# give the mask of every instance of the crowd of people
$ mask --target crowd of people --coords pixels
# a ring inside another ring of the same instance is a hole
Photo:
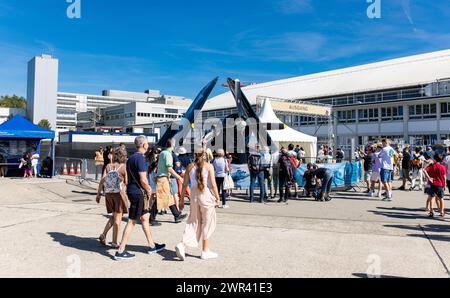
[[[96,199],[99,204],[103,193],[105,193],[107,212],[113,215],[108,221],[99,239],[103,245],[107,245],[107,234],[113,228],[111,247],[117,249],[114,259],[119,260],[126,260],[133,259],[135,255],[125,250],[138,220],[142,222],[142,228],[147,240],[149,254],[158,253],[165,249],[165,245],[154,242],[151,227],[161,225],[156,219],[158,215],[165,215],[169,209],[174,217],[175,223],[180,223],[188,216],[183,213],[185,197],[190,200],[190,213],[181,242],[176,247],[177,257],[184,262],[186,255],[186,247],[197,247],[202,244],[202,259],[207,260],[217,258],[217,254],[210,250],[209,241],[216,228],[216,214],[215,208],[219,206],[220,199],[218,183],[229,170],[228,163],[224,160],[225,152],[219,152],[219,156],[213,163],[211,157],[212,153],[204,147],[197,150],[195,155],[191,157],[182,147],[176,154],[174,150],[175,144],[172,139],[162,148],[150,148],[146,136],[136,137],[135,144],[136,152],[128,158],[124,147],[108,148],[109,155],[102,157],[109,162],[104,168]],[[119,236],[121,228],[122,218],[126,214],[129,219],[119,244]],[[222,186],[222,205],[227,205]]]
[[[444,196],[446,186],[450,192],[450,148],[438,147],[434,149],[430,147],[423,148],[419,147],[414,148],[407,145],[402,148],[398,147],[394,149],[390,146],[390,140],[384,140],[379,144],[371,145],[366,148],[365,152],[360,151],[360,155],[363,160],[364,172],[364,180],[367,184],[367,192],[370,197],[377,196],[387,201],[392,201],[393,188],[392,183],[397,175],[402,181],[402,186],[395,190],[404,191],[424,191],[427,197],[426,211],[430,217],[434,217],[433,201],[435,201],[439,210],[440,216],[445,216]],[[409,187],[406,185],[410,183]]]
[[[142,137],[135,138],[136,152],[129,157],[124,145],[114,148],[99,149],[96,153],[96,165],[102,168],[102,176],[98,189],[97,202],[100,202],[102,193],[105,193],[107,213],[112,214],[99,238],[102,245],[107,245],[107,234],[112,228],[113,232],[111,247],[117,249],[115,260],[133,259],[134,255],[125,250],[138,220],[142,221],[142,227],[147,240],[149,254],[157,253],[165,249],[165,245],[154,242],[150,226],[161,226],[156,217],[166,215],[170,211],[175,223],[180,223],[188,216],[183,213],[186,198],[190,201],[190,211],[182,241],[175,247],[179,260],[186,260],[186,247],[197,247],[202,243],[202,259],[208,260],[219,256],[209,249],[209,240],[217,225],[215,208],[229,208],[227,201],[234,186],[231,176],[231,163],[233,156],[223,150],[213,152],[204,145],[193,154],[188,154],[186,149],[181,147],[175,152],[173,139],[163,147],[150,148],[146,138]],[[379,144],[371,145],[357,153],[363,162],[364,172],[364,180],[367,186],[367,195],[371,197],[376,196],[388,202],[393,200],[393,181],[397,175],[403,180],[402,186],[394,190],[403,191],[424,190],[428,196],[426,206],[429,216],[434,216],[433,202],[436,202],[441,216],[445,216],[444,196],[446,186],[450,187],[450,148],[436,150],[406,147],[393,149],[389,139],[383,139]],[[285,203],[292,198],[299,198],[301,189],[305,197],[312,197],[319,201],[332,201],[331,191],[334,172],[330,169],[313,163],[307,163],[302,185],[297,185],[298,168],[306,162],[305,151],[299,146],[290,145],[277,152],[271,152],[268,147],[263,148],[257,143],[247,158],[250,175],[249,200],[252,204],[255,200],[255,190],[259,187],[259,202],[264,203],[274,199],[279,203]],[[119,241],[122,219],[123,215],[128,215],[129,220]],[[346,157],[339,148],[336,153],[337,160],[342,160]],[[406,187],[409,180],[410,188]]]
[[[39,173],[38,172],[38,166],[40,158],[39,152],[38,152],[36,147],[33,147],[31,151],[24,153],[19,163],[19,169],[22,169],[24,173],[22,178],[37,178]]]
[[[0,178],[6,177],[9,171],[11,166],[16,166],[18,165],[19,173],[22,177],[27,179],[34,178],[49,178],[53,177],[53,159],[49,156],[41,160],[39,151],[36,147],[32,147],[30,150],[22,154],[22,156],[18,159],[18,163],[15,162],[13,163],[9,162],[5,155],[0,153]],[[18,172],[13,170],[14,175]]]
[[[154,242],[150,227],[162,225],[156,218],[171,212],[175,223],[180,223],[188,216],[183,213],[186,198],[190,200],[190,213],[182,240],[176,247],[177,256],[181,261],[186,259],[186,247],[197,247],[202,243],[202,259],[212,259],[219,256],[209,249],[209,240],[216,227],[216,217],[215,208],[229,208],[227,200],[234,185],[231,176],[231,163],[233,156],[223,150],[212,151],[204,146],[194,154],[188,154],[186,148],[180,147],[175,153],[173,140],[169,141],[164,148],[156,147],[150,148],[146,137],[138,137],[135,142],[136,152],[128,158],[125,147],[100,149],[95,153],[97,165],[102,167],[102,177],[100,181],[96,200],[99,204],[104,193],[108,215],[112,214],[99,238],[100,243],[106,246],[108,231],[113,231],[111,247],[118,250],[113,258],[117,260],[133,259],[135,255],[125,250],[138,220],[142,222],[142,227],[147,240],[149,254],[157,253],[165,249],[165,245]],[[304,162],[305,151],[298,146],[290,145],[273,154],[266,148],[262,152],[259,144],[248,157],[251,180],[250,193],[250,201],[253,202],[255,188],[259,182],[260,202],[264,202],[269,197],[280,196],[279,203],[286,202],[292,197],[297,197],[301,186],[297,185],[295,177],[297,168]],[[309,164],[305,177],[308,176],[309,194],[317,194],[316,200],[331,200],[330,192],[333,175],[332,171]],[[119,241],[123,215],[128,215],[129,220]],[[268,185],[271,192],[264,191]],[[291,197],[291,189],[296,191]]]
[[[302,179],[304,185],[298,185],[297,180],[297,170],[306,160],[305,152],[303,148],[290,144],[287,149],[283,147],[280,151],[271,153],[268,147],[261,150],[261,146],[257,144],[254,151],[249,156],[248,161],[248,165],[250,173],[250,202],[254,202],[254,191],[257,186],[260,190],[259,202],[262,203],[266,202],[270,199],[276,199],[279,193],[279,198],[278,203],[285,203],[291,198],[297,199],[300,195],[300,189],[304,189],[307,197],[313,196],[319,201],[329,201],[332,199],[330,194],[333,178],[333,172],[326,168],[324,168],[312,163],[308,163],[307,170]]]

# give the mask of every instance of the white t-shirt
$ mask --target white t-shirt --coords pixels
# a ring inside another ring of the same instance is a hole
[[[306,153],[305,151],[301,150],[300,150],[298,154],[300,155],[297,157],[301,158],[305,157]]]
[[[272,155],[268,152],[264,152],[262,153],[261,154],[261,165],[266,166],[272,166]]]
[[[446,165],[447,169],[447,180],[450,181],[450,156],[447,156],[444,161]]]
[[[272,154],[272,166],[276,167],[277,165],[278,167],[278,164],[280,156],[280,152],[276,152]]]
[[[297,158],[298,157],[297,152],[296,152],[293,150],[288,152],[289,155],[294,157]]]
[[[391,172],[394,168],[393,164],[393,160],[395,153],[394,149],[390,146],[388,146],[382,149],[379,158],[380,156],[382,167],[382,169],[387,170],[391,170]]]
[[[37,166],[38,164],[39,159],[40,157],[38,153],[34,153],[32,156],[32,161],[31,159],[32,165],[33,166]]]

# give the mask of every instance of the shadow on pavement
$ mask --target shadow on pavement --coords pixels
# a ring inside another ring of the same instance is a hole
[[[101,255],[113,259],[113,254],[109,253],[108,250],[114,250],[110,247],[105,247],[99,243],[98,239],[94,238],[85,238],[72,235],[68,235],[61,233],[52,232],[47,233],[52,237],[54,241],[59,243],[63,246],[83,251],[97,253]],[[126,250],[135,253],[139,253],[148,254],[148,246],[131,245],[127,245]],[[176,257],[176,253],[173,251],[166,250],[159,253],[159,255],[163,256],[165,261],[177,261]],[[186,256],[196,257],[189,255]]]
[[[434,241],[439,241],[450,242],[450,225],[431,224],[429,225],[421,225],[423,226],[415,225],[385,225],[385,227],[392,228],[415,231],[419,234],[408,234],[407,237],[417,237],[427,239]],[[447,235],[438,234],[428,234],[430,233],[447,233]]]
[[[96,238],[85,238],[72,235],[68,235],[61,233],[53,232],[49,232],[48,235],[53,238],[54,241],[59,243],[63,246],[89,252],[94,252],[106,257],[112,258],[112,255],[106,251],[110,248],[102,246]]]
[[[175,251],[169,250],[165,250],[159,253],[159,255],[163,256],[163,260],[161,261],[172,262],[182,262],[177,256]],[[186,257],[198,259],[201,259],[200,256],[196,256],[186,253]]]
[[[385,279],[404,279],[405,277],[392,276],[386,275],[381,275],[376,278]],[[352,275],[355,277],[368,279],[371,278],[367,275],[369,274],[359,273],[353,273]]]
[[[370,212],[376,215],[379,215],[391,218],[402,219],[423,219],[427,217],[423,209],[419,209],[397,208],[388,208],[378,207],[377,210],[371,210],[367,211]]]
[[[81,191],[77,191],[73,190],[72,193],[85,195],[96,196],[97,194],[97,192]]]

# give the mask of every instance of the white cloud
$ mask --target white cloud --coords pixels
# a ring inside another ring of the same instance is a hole
[[[42,53],[54,55],[56,50],[54,45],[49,42],[44,41],[40,40],[35,40],[35,43],[40,46]]]

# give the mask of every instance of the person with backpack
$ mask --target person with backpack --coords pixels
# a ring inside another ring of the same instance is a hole
[[[260,189],[260,203],[264,203],[265,194],[264,179],[264,170],[261,165],[261,159],[262,157],[259,144],[256,144],[255,148],[255,152],[250,154],[248,160],[248,165],[250,173],[250,203],[253,203],[254,199],[254,191],[257,182]]]
[[[412,157],[411,163],[412,169],[412,185],[410,190],[414,190],[416,187],[416,182],[418,178],[419,180],[419,190],[422,191],[423,189],[423,167],[425,160],[425,158],[422,153],[420,148],[416,147],[415,152]]]
[[[119,148],[112,151],[112,162],[105,168],[105,174],[101,180],[98,189],[96,200],[98,204],[100,203],[102,190],[105,192],[107,213],[113,215],[107,223],[102,234],[100,235],[99,240],[102,245],[106,246],[106,241],[107,235],[111,228],[113,228],[113,238],[111,246],[116,249],[119,247],[118,242],[118,235],[121,227],[123,215],[128,213],[128,200],[125,193],[125,189],[128,182],[128,179],[125,165],[127,160],[125,151]]]
[[[299,161],[297,153],[292,149],[294,149],[294,145],[292,144],[288,146],[289,151],[288,153],[294,168],[293,169],[294,173],[293,171],[294,178],[293,183],[295,191],[293,198],[297,199],[298,197],[299,189],[298,184],[295,178],[296,176],[296,170],[301,166],[302,160],[300,159]]]
[[[279,182],[280,198],[277,203],[286,203],[290,195],[290,190],[293,185],[294,177],[294,166],[287,150],[283,149],[281,152],[280,157],[278,162],[279,164]]]

